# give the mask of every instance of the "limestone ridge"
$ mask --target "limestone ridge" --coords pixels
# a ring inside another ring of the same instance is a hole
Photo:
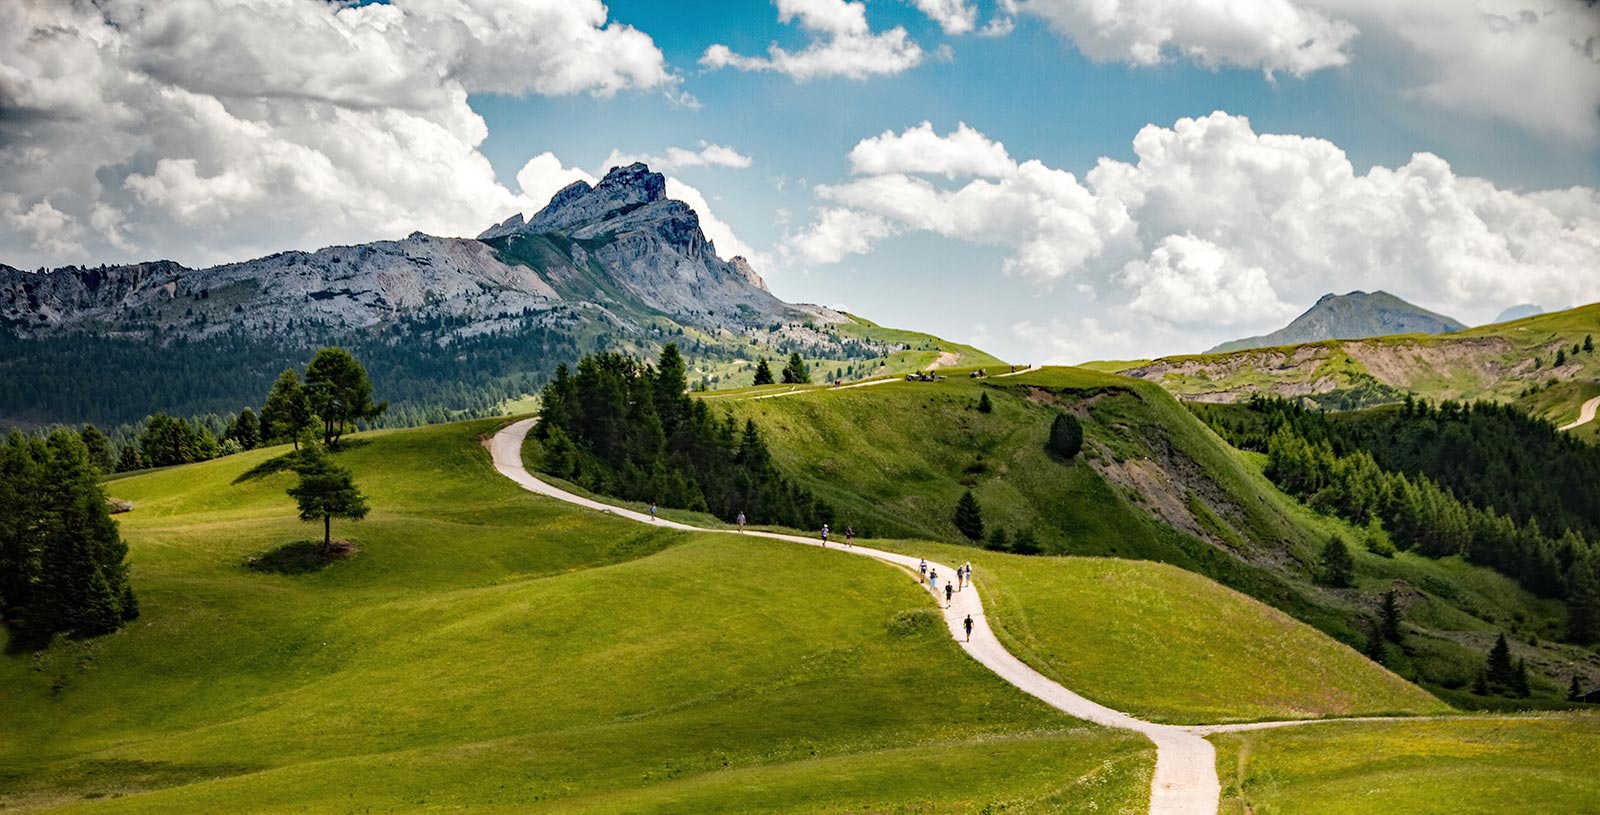
[[[646,329],[662,313],[682,323],[735,331],[776,322],[837,322],[846,318],[827,309],[780,302],[743,258],[719,259],[691,206],[666,197],[664,177],[639,164],[614,169],[594,187],[579,181],[556,194],[545,208],[529,219],[518,213],[476,239],[431,237],[417,232],[403,240],[280,253],[248,261],[195,270],[169,261],[26,272],[0,264],[0,329],[20,338],[79,332],[106,336],[198,339],[227,333],[269,338],[294,324],[341,330],[380,328],[408,319],[446,320],[456,335],[535,325],[603,324],[629,335]]]
[[[688,204],[667,198],[664,177],[639,163],[613,169],[594,187],[578,180],[556,194],[545,208],[526,220],[520,213],[482,233],[479,237],[507,254],[518,254],[518,244],[532,238],[558,236],[573,243],[565,258],[581,271],[593,261],[612,283],[650,308],[683,317],[737,314],[758,322],[793,315],[794,309],[771,295],[761,278],[741,256],[723,260],[701,230],[698,216]]]
[[[1355,291],[1344,295],[1326,294],[1309,309],[1283,328],[1268,334],[1222,343],[1206,353],[1218,353],[1253,348],[1298,344],[1334,339],[1358,339],[1399,334],[1441,334],[1463,330],[1466,326],[1456,320],[1424,309],[1383,291],[1370,292]]]

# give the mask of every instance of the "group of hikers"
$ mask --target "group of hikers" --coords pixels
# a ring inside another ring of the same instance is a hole
[[[954,593],[971,583],[972,565],[968,562],[956,568],[955,580],[946,580],[943,590],[946,610],[952,605]],[[939,592],[939,577],[936,569],[930,567],[925,559],[919,559],[919,583],[926,583],[937,599]],[[829,523],[823,523],[820,533],[822,546],[826,547],[832,533]],[[964,618],[963,626],[968,643],[975,624],[970,614]],[[845,533],[845,548],[852,548],[855,531],[853,526],[847,526]],[[736,519],[739,533],[743,533],[746,525],[746,514],[740,511]],[[650,521],[655,522],[657,515],[657,506],[653,501],[649,506]]]

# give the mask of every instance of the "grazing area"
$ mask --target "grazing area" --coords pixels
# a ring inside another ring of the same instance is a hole
[[[143,614],[118,633],[1,661],[0,805],[8,810],[317,812],[470,809],[474,811],[915,811],[1144,812],[1154,749],[1140,737],[1083,725],[1018,692],[964,656],[944,632],[910,577],[879,564],[769,541],[647,528],[531,496],[494,473],[478,441],[497,421],[358,435],[332,458],[352,472],[372,506],[367,518],[345,530],[360,554],[303,575],[261,574],[246,563],[306,536],[287,490],[296,474],[263,464],[289,450],[281,446],[119,479],[109,485],[137,508],[119,517]]]
[[[1600,730],[1600,716],[1571,714],[1497,719],[1323,724],[1213,736],[1223,788],[1222,815],[1394,815],[1398,813],[1450,813],[1454,815],[1500,815],[1507,812],[1550,813],[1591,812],[1600,798],[1600,784],[1593,767],[1595,733]]]

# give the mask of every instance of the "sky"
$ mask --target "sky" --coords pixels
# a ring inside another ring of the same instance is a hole
[[[196,266],[411,234],[473,235],[517,212],[535,213],[559,187],[638,159],[669,176],[668,193],[693,205],[722,256],[745,255],[780,298],[845,308],[871,320],[975,344],[1012,362],[1074,362],[1191,352],[1281,326],[1326,293],[1381,289],[1475,325],[1520,302],[1555,309],[1600,300],[1600,11],[1583,0],[627,0],[395,0],[385,3],[266,0],[0,0],[0,262],[25,269],[169,259]]]

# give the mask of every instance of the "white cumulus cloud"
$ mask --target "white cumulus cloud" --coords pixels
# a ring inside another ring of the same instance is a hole
[[[403,235],[415,229],[444,234],[472,234],[530,202],[500,184],[478,148],[488,133],[484,122],[467,104],[468,93],[613,95],[631,88],[675,93],[677,82],[649,35],[611,20],[599,0],[405,0],[361,6],[297,0],[99,0],[95,3],[0,0],[0,201],[0,260],[22,266],[159,257],[204,264],[280,250]]]
[[[790,51],[772,42],[765,57],[739,55],[722,43],[707,47],[699,62],[708,69],[733,68],[745,71],[771,71],[785,74],[798,82],[827,77],[844,77],[854,79],[901,73],[921,63],[925,54],[902,26],[881,32],[872,32],[866,19],[866,8],[864,2],[844,0],[777,0],[780,23],[796,22],[813,37],[812,43],[797,51]]]
[[[716,167],[738,169],[748,168],[752,162],[751,158],[730,147],[711,143],[701,140],[698,151],[674,146],[659,154],[626,154],[614,149],[604,163],[607,168],[641,162],[645,163],[653,170],[665,172],[694,167]]]
[[[996,178],[1012,174],[1017,166],[1003,146],[962,122],[947,136],[939,136],[928,121],[897,134],[889,131],[860,142],[852,149],[848,157],[853,172],[857,174],[878,175],[889,173],[937,173],[949,178],[964,176]]]
[[[1583,187],[1530,193],[1504,189],[1485,179],[1459,176],[1439,157],[1421,152],[1401,167],[1376,167],[1359,174],[1339,146],[1320,138],[1256,133],[1245,118],[1219,112],[1166,127],[1146,126],[1133,138],[1134,163],[1103,158],[1082,177],[1033,161],[1013,162],[1008,169],[950,159],[971,154],[972,145],[1000,144],[979,133],[956,131],[942,137],[946,147],[894,153],[884,146],[928,140],[924,125],[862,141],[857,150],[895,155],[894,161],[851,163],[862,175],[846,182],[815,187],[821,204],[814,225],[791,234],[784,255],[814,265],[869,251],[884,237],[917,231],[1004,250],[1003,268],[1047,288],[1070,280],[1073,306],[1193,330],[1222,326],[1271,329],[1325,292],[1383,288],[1472,322],[1486,320],[1506,304],[1520,302],[1589,303],[1600,295],[1600,191]],[[1098,330],[1109,337],[1120,329],[1109,316]]]
[[[945,34],[954,35],[962,34],[972,31],[976,25],[977,8],[967,0],[911,0],[917,9],[937,23]]]

